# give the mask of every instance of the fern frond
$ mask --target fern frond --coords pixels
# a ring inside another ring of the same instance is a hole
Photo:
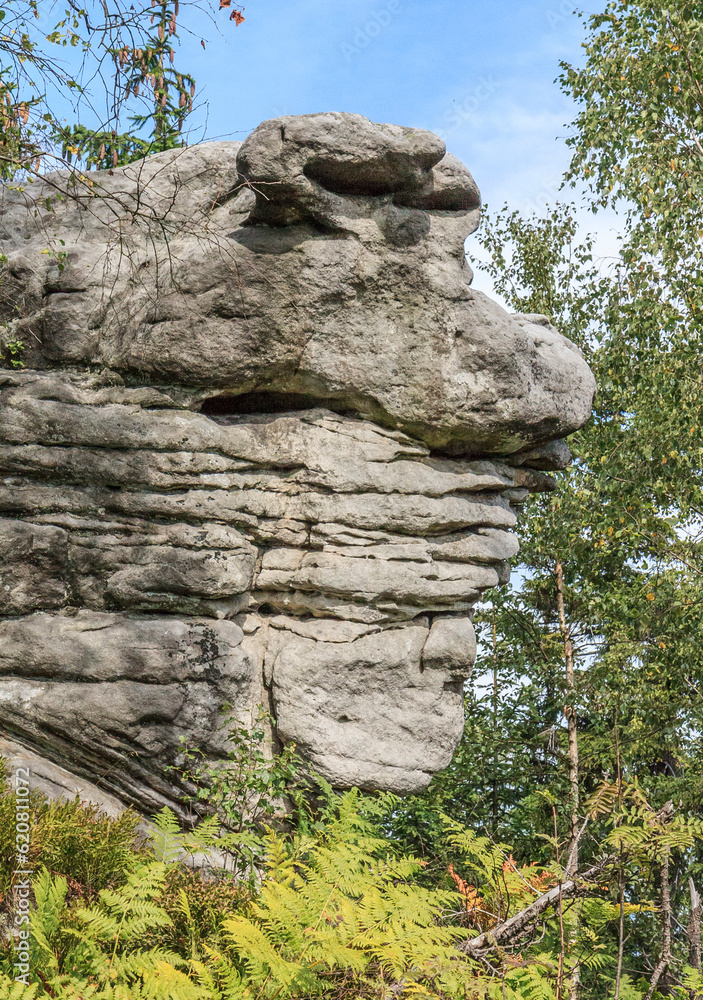
[[[59,876],[53,879],[47,869],[43,868],[33,885],[35,896],[35,909],[30,915],[33,944],[43,956],[42,960],[47,962],[52,970],[57,968],[57,960],[51,940],[61,925],[61,914],[64,908],[68,889],[66,879]]]
[[[264,930],[244,917],[234,916],[225,921],[223,926],[235,950],[241,955],[255,982],[260,982],[269,974],[278,982],[285,986],[292,984],[300,975],[302,968],[299,963],[285,960],[269,940]]]
[[[185,836],[175,815],[168,807],[164,807],[152,819],[153,828],[150,832],[150,837],[154,854],[158,861],[166,863],[175,861],[184,850],[184,844]]]
[[[153,969],[144,974],[143,985],[143,995],[151,1000],[213,1000],[212,992],[193,982],[188,975],[182,972],[172,964],[165,960],[158,960]]]
[[[0,1000],[35,1000],[39,988],[35,983],[27,986],[20,982],[14,981],[0,972]]]

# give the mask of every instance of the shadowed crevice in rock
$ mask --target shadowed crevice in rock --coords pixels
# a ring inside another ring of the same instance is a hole
[[[200,412],[209,417],[216,418],[243,415],[262,415],[311,410],[319,406],[343,415],[355,415],[354,410],[341,401],[328,398],[318,398],[311,394],[278,392],[267,390],[254,390],[249,392],[238,394],[223,394],[208,398],[200,407]]]

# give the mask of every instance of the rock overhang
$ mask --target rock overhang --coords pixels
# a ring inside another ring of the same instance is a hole
[[[480,196],[469,173],[430,132],[374,124],[356,115],[322,114],[278,119],[260,125],[244,143],[213,143],[159,154],[95,180],[99,194],[56,202],[38,225],[24,228],[15,221],[5,279],[9,299],[14,281],[24,314],[18,324],[12,300],[6,312],[42,364],[103,365],[127,377],[214,387],[238,393],[261,390],[309,395],[406,431],[435,449],[455,453],[505,453],[568,435],[587,419],[595,383],[578,350],[556,331],[528,317],[519,321],[471,287],[471,273],[464,256],[464,239],[478,224]],[[62,263],[45,254],[49,226],[65,233]],[[5,227],[26,209],[27,192],[6,195]],[[64,183],[59,175],[31,196],[38,205]],[[311,170],[337,189],[334,193],[310,176]],[[393,191],[378,194],[379,174]],[[107,212],[99,203],[99,195],[118,207]]]

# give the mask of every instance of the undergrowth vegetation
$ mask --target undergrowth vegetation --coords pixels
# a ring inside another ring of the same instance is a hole
[[[30,847],[27,866],[35,871],[43,868],[52,873],[62,873],[69,877],[69,893],[92,900],[101,889],[109,889],[122,883],[126,875],[134,869],[146,855],[146,848],[138,846],[137,829],[140,818],[129,810],[116,819],[107,818],[96,806],[74,802],[53,802],[36,793],[30,795]],[[15,846],[15,801],[11,794],[0,795],[0,896],[4,899],[8,896],[16,863]]]
[[[605,782],[587,805],[591,822],[604,824],[602,863],[580,876],[577,893],[565,859],[558,863],[559,842],[543,834],[553,860],[539,864],[515,860],[511,848],[439,814],[446,857],[435,865],[400,849],[401,837],[388,834],[401,805],[393,795],[336,794],[323,781],[308,779],[308,795],[299,794],[285,824],[275,817],[273,798],[253,809],[254,821],[242,814],[234,839],[216,812],[184,831],[167,809],[147,825],[131,812],[112,819],[77,801],[56,804],[34,793],[30,804],[32,895],[28,983],[16,981],[16,900],[12,888],[14,790],[7,783],[0,804],[3,941],[0,950],[0,1000],[147,1000],[288,1000],[326,996],[332,1000],[413,998],[511,1000],[560,1000],[568,972],[576,965],[597,970],[608,963],[599,932],[620,917],[612,886],[617,871],[629,866],[658,865],[663,857],[687,850],[703,833],[702,825],[652,808],[636,785],[622,789]],[[563,936],[578,911],[585,947],[564,959]],[[221,775],[213,794],[228,780],[248,780],[240,758],[252,749],[239,741],[228,775]],[[266,782],[256,771],[277,766],[262,759],[251,766],[251,782],[258,789],[280,789],[277,781]],[[702,984],[696,972],[686,970],[678,997],[697,996]],[[644,997],[647,985],[623,978],[622,1000]],[[626,907],[625,918],[654,912],[654,905],[644,900]],[[238,866],[231,861],[238,844],[245,845]],[[254,844],[257,863],[247,868],[243,861],[251,858]]]
[[[0,998],[18,1000],[44,996],[67,998],[154,998],[231,1000],[235,998],[358,997],[551,996],[549,969],[540,962],[516,963],[500,983],[484,979],[481,964],[455,946],[468,935],[465,900],[449,877],[446,887],[419,885],[423,862],[396,852],[378,830],[378,820],[397,804],[391,795],[368,800],[355,791],[338,796],[325,789],[326,803],[293,830],[266,830],[263,863],[255,881],[232,876],[231,870],[193,869],[194,856],[213,845],[212,820],[203,821],[204,832],[179,833],[172,815],[160,813],[149,836],[139,836],[134,815],[109,820],[76,801],[58,806],[35,796],[32,801],[34,878],[30,954],[33,984],[13,983],[14,943],[8,931],[0,960]],[[447,821],[447,835],[463,864],[481,868],[493,893],[505,879],[505,851]],[[532,886],[516,868],[511,873],[514,907],[531,895]],[[3,900],[7,927],[11,927],[12,895]],[[3,877],[9,878],[12,860],[3,846]],[[1,798],[4,810],[13,797],[10,790]],[[528,874],[554,880],[554,872]]]

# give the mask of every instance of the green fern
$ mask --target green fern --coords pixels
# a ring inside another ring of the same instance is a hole
[[[43,867],[67,877],[72,893],[79,893],[85,897],[95,897],[100,889],[121,884],[126,874],[146,860],[145,851],[138,846],[137,835],[138,815],[128,810],[116,819],[102,814],[96,806],[80,802],[78,798],[68,802],[51,802],[37,792],[31,792],[29,804],[30,849],[28,866],[38,872]],[[13,847],[15,799],[5,777],[0,774],[0,894],[7,895],[13,882],[14,855]]]
[[[620,1000],[642,1000],[646,989],[636,986],[628,975],[623,975],[620,985]],[[682,1000],[696,1000],[696,995],[687,992],[684,994],[680,994]]]
[[[0,1000],[36,1000],[38,987],[34,984],[27,986],[20,982],[15,981],[4,974],[0,974]]]
[[[338,814],[316,841],[304,837],[291,843],[270,835],[266,874],[260,892],[243,913],[225,920],[224,927],[230,946],[217,953],[211,949],[207,966],[228,1000],[250,997],[273,1000],[319,996],[330,991],[342,976],[348,996],[378,995],[367,991],[371,984],[390,984],[395,996],[437,998],[505,996],[510,999],[554,997],[548,971],[533,969],[508,972],[498,994],[489,980],[481,982],[480,967],[453,947],[458,937],[465,937],[465,931],[442,920],[441,913],[456,908],[454,892],[426,889],[415,882],[422,864],[412,857],[397,858],[387,854],[387,844],[379,839],[369,821],[360,814],[357,793],[349,792],[339,800]],[[480,862],[487,872],[495,859],[488,843],[475,849]],[[516,976],[529,992],[515,992],[510,979]]]
[[[199,987],[181,967],[186,964],[180,956],[165,949],[149,948],[147,944],[152,934],[170,923],[170,918],[157,901],[163,892],[167,869],[163,863],[156,862],[142,867],[129,875],[124,886],[116,890],[104,889],[93,907],[66,907],[67,883],[61,876],[53,880],[45,869],[35,883],[36,908],[32,916],[33,968],[39,971],[51,994],[69,1000],[74,996],[98,999],[105,997],[158,1000],[208,1000],[212,995]]]
[[[58,939],[62,934],[62,916],[68,889],[66,880],[60,876],[53,880],[47,870],[43,869],[34,884],[35,908],[31,915],[31,938],[33,960],[41,964],[50,974],[59,972]]]
[[[152,978],[147,978],[144,982],[130,985],[109,983],[102,986],[94,984],[67,982],[62,985],[54,984],[50,986],[51,993],[45,993],[37,984],[27,987],[0,974],[0,1000],[37,1000],[44,996],[51,996],[58,1000],[220,1000],[220,995],[205,991],[195,985],[187,976],[169,967],[158,968]]]
[[[102,888],[92,904],[69,895],[70,881],[42,870],[34,885],[36,907],[32,919],[32,968],[42,984],[28,988],[0,977],[0,1000],[36,1000],[47,995],[62,1000],[292,1000],[325,996],[332,1000],[379,1000],[388,996],[437,1000],[554,1000],[555,963],[547,952],[525,961],[503,956],[504,967],[493,974],[454,946],[468,932],[454,921],[463,902],[457,892],[422,885],[423,864],[411,856],[396,856],[379,832],[377,813],[394,805],[390,797],[362,803],[358,791],[335,797],[331,792],[320,823],[295,836],[271,831],[260,836],[266,852],[254,891],[225,877],[219,884],[200,879],[170,859],[217,842],[217,819],[188,834],[180,831],[172,815],[164,811],[155,821],[155,849],[161,858],[128,871],[121,886]],[[488,886],[508,885],[518,900],[524,878],[504,849],[446,820],[448,841]],[[203,907],[219,907],[217,918],[203,922]]]
[[[150,831],[151,846],[155,857],[161,862],[168,863],[176,860],[184,850],[185,835],[174,813],[167,807],[165,807],[152,818],[152,827]]]

